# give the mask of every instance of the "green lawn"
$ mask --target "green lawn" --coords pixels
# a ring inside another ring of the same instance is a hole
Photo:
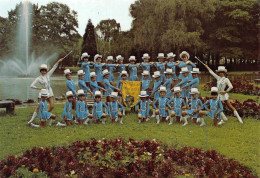
[[[125,124],[111,124],[110,121],[105,125],[99,124],[91,124],[87,126],[80,126],[76,125],[64,128],[53,126],[40,129],[28,127],[26,123],[29,119],[29,115],[33,112],[34,108],[30,108],[20,109],[16,109],[16,115],[12,116],[4,115],[0,116],[0,144],[0,159],[4,159],[7,155],[14,154],[18,155],[28,149],[30,149],[35,146],[40,147],[55,146],[66,145],[78,140],[88,140],[92,138],[100,139],[105,138],[115,138],[122,137],[126,139],[130,137],[140,140],[147,139],[155,139],[168,145],[179,148],[185,145],[193,147],[201,148],[205,150],[214,149],[227,157],[236,159],[241,163],[247,166],[259,175],[260,175],[259,148],[259,120],[248,118],[244,118],[244,125],[240,124],[234,117],[229,117],[229,121],[221,127],[216,127],[212,126],[212,120],[208,118],[207,127],[198,127],[200,126],[190,124],[185,127],[179,124],[175,124],[171,126],[165,123],[162,123],[156,126],[154,117],[149,123],[142,124],[138,124],[137,115],[129,112],[125,117]],[[56,107],[53,112],[59,116],[61,115],[63,104],[56,104]]]

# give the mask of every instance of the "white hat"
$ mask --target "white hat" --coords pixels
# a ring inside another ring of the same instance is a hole
[[[199,93],[198,88],[191,88],[191,90],[190,94],[196,94],[197,93],[198,94]]]
[[[65,69],[64,71],[64,75],[71,74],[72,72],[71,73],[70,69]]]
[[[41,92],[41,96],[46,96],[47,98],[49,94],[48,91],[49,90],[43,89],[42,88],[40,94]]]
[[[141,91],[139,97],[148,97],[149,96],[146,91]]]
[[[95,63],[98,58],[102,58],[102,55],[96,54],[94,57],[94,61]]]
[[[124,57],[120,56],[122,55],[117,55],[119,56],[116,56],[116,62],[118,62],[120,60],[124,60]]]
[[[110,96],[111,97],[115,98],[118,97],[118,92],[112,92]]]
[[[79,70],[77,73],[77,75],[84,75],[86,73],[82,70]]]
[[[218,70],[215,71],[218,72],[225,72],[226,74],[227,70],[225,67],[226,66],[218,66]]]
[[[211,93],[215,92],[218,93],[219,92],[217,87],[212,87],[211,89]]]
[[[166,92],[166,90],[167,92],[166,87],[162,86],[159,88],[159,92]]]
[[[66,93],[66,97],[68,97],[73,96],[73,92],[71,91],[67,91]]]
[[[173,74],[173,73],[172,69],[169,68],[168,67],[164,73],[167,74]]]
[[[81,89],[77,91],[77,95],[80,96],[81,95],[85,95],[84,91],[85,90]]]
[[[142,59],[146,58],[150,58],[149,54],[147,53],[143,54],[143,55]]]
[[[91,72],[90,75],[90,77],[94,77],[97,76],[95,72]]]
[[[189,73],[190,72],[187,67],[183,67],[182,69],[181,67],[181,72],[179,73],[187,73],[188,72]]]
[[[136,61],[136,57],[134,56],[130,56],[129,61],[133,61],[132,60]]]
[[[143,75],[150,75],[150,72],[146,70],[144,70],[142,74]]]
[[[38,95],[38,98],[41,98],[41,90]]]
[[[169,58],[173,58],[177,55],[172,52],[170,53],[168,53],[167,56],[168,60]]]
[[[128,75],[127,71],[122,71],[120,74],[120,76],[125,75],[128,77]]]
[[[198,73],[199,74],[200,73],[199,68],[192,68],[194,69],[190,72],[193,74],[194,73]]]
[[[114,61],[113,56],[107,56],[106,62],[107,61],[113,61],[113,59]]]
[[[41,64],[39,68],[39,70],[46,69],[47,71],[47,64]]]
[[[97,96],[102,96],[101,92],[99,91],[95,91],[94,95]]]
[[[103,72],[103,76],[109,74],[110,73],[106,68]]]
[[[165,58],[164,53],[158,53],[157,59],[158,58]]]
[[[83,58],[89,58],[90,56],[87,52],[83,52],[85,53],[82,53],[81,57],[81,61]]]
[[[155,78],[160,77],[160,71],[156,71],[155,70],[154,75],[151,76]]]
[[[179,92],[181,92],[181,88],[179,87],[174,87],[174,93]]]
[[[183,54],[184,56],[184,54],[187,55],[187,56],[189,60],[190,56],[188,52],[185,51],[181,52],[180,57],[181,59]]]

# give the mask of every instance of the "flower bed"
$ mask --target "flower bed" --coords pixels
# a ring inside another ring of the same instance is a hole
[[[233,86],[233,90],[232,88],[231,93],[239,93],[247,95],[253,95],[260,96],[260,87],[256,86],[252,84],[247,81],[236,80],[232,80],[231,82]],[[206,91],[210,91],[211,87],[216,86],[216,82],[208,82],[203,86],[203,90]]]
[[[179,150],[169,149],[164,145],[153,140],[152,141],[146,140],[140,142],[130,138],[126,141],[121,138],[113,140],[104,139],[100,141],[93,139],[92,141],[76,142],[67,147],[49,148],[34,148],[25,152],[21,157],[17,158],[14,156],[8,156],[5,161],[0,161],[0,177],[7,177],[12,175],[20,177],[23,169],[28,169],[32,173],[37,175],[43,172],[52,177],[64,177],[67,175],[76,175],[79,177],[162,177],[175,177],[179,175],[188,176],[232,177],[254,177],[248,168],[240,164],[235,160],[228,159],[222,156],[214,150],[204,151],[195,148],[185,147]]]
[[[260,107],[259,103],[255,100],[251,99],[249,99],[245,101],[241,101],[235,100],[231,101],[232,104],[236,109],[241,117],[251,117],[255,118],[260,119],[259,112],[260,114]],[[227,107],[225,103],[224,105],[224,113],[227,115],[233,116],[234,115],[232,110]],[[202,97],[201,99],[204,104],[209,98],[210,97]]]

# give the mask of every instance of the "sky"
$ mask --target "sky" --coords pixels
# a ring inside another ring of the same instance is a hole
[[[77,11],[78,15],[78,22],[79,26],[78,31],[83,36],[88,19],[91,19],[93,24],[96,26],[101,20],[110,19],[115,19],[121,26],[121,30],[124,31],[129,30],[131,27],[132,18],[129,11],[130,5],[136,1],[134,0],[30,0],[30,2],[41,5],[45,5],[50,2],[58,2],[66,4],[73,10]],[[0,0],[0,17],[7,17],[10,10],[15,8],[16,4],[25,0]]]

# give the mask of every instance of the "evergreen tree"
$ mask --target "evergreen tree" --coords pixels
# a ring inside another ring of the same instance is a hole
[[[96,41],[95,37],[94,26],[91,21],[90,18],[86,27],[84,37],[83,35],[83,40],[82,44],[81,53],[87,52],[91,57],[92,59],[96,53],[97,55],[97,48]]]

